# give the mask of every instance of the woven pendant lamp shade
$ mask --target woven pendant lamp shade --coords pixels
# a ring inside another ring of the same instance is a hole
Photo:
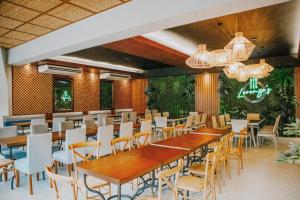
[[[212,54],[206,50],[206,46],[205,44],[201,44],[198,46],[198,50],[191,56],[186,60],[186,64],[192,68],[209,68],[213,67],[212,62]]]
[[[244,37],[242,32],[238,32],[234,35],[236,36],[223,48],[226,50],[230,51],[231,53],[231,60],[234,62],[244,61],[248,59],[253,51],[255,47],[255,45],[248,40],[248,39]]]
[[[232,63],[231,58],[231,52],[224,49],[220,49],[212,51],[211,50],[213,66],[226,66],[231,64]]]

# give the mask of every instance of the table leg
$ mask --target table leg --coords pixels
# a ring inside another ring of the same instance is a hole
[[[95,193],[99,195],[100,199],[105,200],[105,197],[104,196],[100,191],[94,190],[88,187],[90,186],[87,185],[86,178],[87,180],[87,176],[88,175],[84,174],[84,181],[85,187],[86,187],[88,191]]]
[[[118,190],[117,199],[120,200],[121,200],[121,184],[118,185]]]
[[[13,147],[9,147],[10,155],[10,159],[13,159],[12,148]]]
[[[250,128],[251,132],[251,136],[253,141],[254,147],[256,147],[256,143],[254,133],[254,126],[251,126]],[[250,142],[251,142],[251,141],[250,140]]]

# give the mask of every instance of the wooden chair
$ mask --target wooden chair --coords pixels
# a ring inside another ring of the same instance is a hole
[[[165,140],[171,138],[171,137],[175,137],[175,127],[164,127],[162,130],[163,136]]]
[[[187,117],[186,126],[187,130],[190,131],[193,129],[194,129],[193,123],[194,121],[194,117],[196,116],[189,116]]]
[[[166,185],[172,193],[172,199],[177,199],[177,194],[176,189],[177,185],[177,180],[179,176],[179,174],[183,167],[183,162],[184,161],[180,160],[177,166],[167,170],[161,171],[158,174],[158,193],[157,197],[149,196],[143,196],[138,198],[137,200],[163,200],[162,194],[163,186]],[[173,183],[170,181],[172,176],[174,176],[174,183]]]
[[[240,135],[237,148],[230,148],[230,152],[228,156],[230,160],[236,160],[237,162],[238,168],[237,166],[238,172],[239,175],[242,168],[243,170],[243,147],[244,141],[247,136],[247,128],[244,129],[240,131]]]
[[[272,137],[274,142],[274,146],[276,150],[277,148],[277,144],[278,128],[280,120],[281,115],[280,117],[280,115],[276,118],[274,126],[265,126],[257,132],[257,147],[259,147],[260,139],[260,138],[265,137]]]
[[[226,124],[225,115],[219,115],[218,117],[219,119],[220,127],[223,128],[227,129],[231,127],[231,126]]]
[[[97,196],[92,196],[92,197],[88,195],[88,189],[86,188],[83,180],[79,178],[79,172],[78,172],[76,167],[77,163],[82,162],[87,162],[93,158],[96,154],[96,159],[99,159],[101,142],[99,141],[87,141],[89,142],[84,142],[72,144],[68,148],[72,151],[73,159],[73,163],[75,167],[75,177],[80,187],[79,188],[85,198],[88,199],[96,197]],[[106,193],[103,193],[104,195],[109,194],[107,195],[111,196],[111,188],[110,183],[107,182],[93,177],[92,176],[88,176],[86,181],[90,188],[97,190],[105,189]]]
[[[201,117],[201,120],[200,127],[207,127],[206,123],[207,121],[207,113],[203,113]]]
[[[225,116],[226,123],[230,122],[231,120],[230,114],[226,113]]]
[[[164,117],[169,117],[169,112],[163,112],[162,115]]]
[[[212,116],[212,124],[214,129],[217,129],[218,127],[216,116]]]
[[[232,132],[236,133],[235,134],[235,137],[238,138],[239,138],[241,134],[240,135],[241,130],[247,130],[248,126],[248,120],[241,120],[237,119],[233,119],[231,120]],[[246,142],[246,151],[248,148],[248,138],[250,138],[250,148],[252,145],[251,146],[252,139],[252,135],[251,133],[247,131],[245,136]]]
[[[136,133],[134,136],[135,141],[137,146],[137,148],[139,148],[143,146],[145,146],[151,143],[150,138],[150,133],[148,132],[139,132],[141,133]]]
[[[260,120],[260,114],[258,113],[247,113],[247,120],[249,121],[256,120]]]
[[[58,182],[60,183],[69,185],[71,187],[73,196],[73,200],[77,200],[78,198],[77,186],[77,182],[75,178],[71,177],[64,176],[58,175],[52,172],[52,171],[51,167],[46,167],[45,171],[49,178],[51,188],[54,187],[56,195],[56,199],[58,200],[62,200],[65,199],[61,194],[59,191],[57,184]],[[66,193],[66,191],[63,192]]]
[[[201,120],[201,115],[197,114],[196,116],[195,114],[194,123],[194,129],[196,129],[200,128]]]
[[[205,172],[204,177],[199,177],[191,175],[179,177],[177,182],[177,186],[176,197],[177,197],[179,191],[183,193],[183,199],[195,199],[197,198],[187,197],[187,193],[188,191],[193,192],[202,192],[203,194],[203,199],[206,200],[210,197],[215,200],[216,199],[215,184],[215,179],[216,165],[217,157],[219,153],[218,151],[216,151],[209,153],[206,155]]]
[[[152,120],[152,114],[150,113],[145,113],[145,120]]]
[[[59,122],[59,132],[68,131],[66,130],[74,129],[74,122],[72,121],[63,121]]]
[[[128,137],[122,137],[114,139],[111,142],[111,147],[114,154],[118,153],[119,152],[123,152],[127,150],[131,151],[131,147],[130,143],[131,139]]]
[[[187,133],[187,129],[185,124],[177,124],[175,127],[175,135],[180,135],[178,136],[183,135]]]

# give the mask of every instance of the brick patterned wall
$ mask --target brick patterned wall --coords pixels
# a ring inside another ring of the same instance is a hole
[[[16,66],[12,67],[12,109],[13,115],[37,114],[42,113],[52,113],[53,106],[52,103],[52,98],[53,82],[52,75],[48,74],[43,74],[39,73],[35,65],[24,65],[22,66]]]
[[[132,108],[132,103],[131,98],[132,93],[131,92],[131,80],[123,80],[119,81],[114,81],[113,88],[113,93],[114,109],[131,108]]]
[[[14,66],[12,72],[13,76],[12,83],[13,115],[35,114],[42,113],[53,113],[53,75],[49,74],[42,74],[37,71],[37,66],[33,65],[25,65],[23,66]],[[100,83],[99,74],[97,73],[84,72],[83,74],[79,75],[73,77],[74,97],[74,111],[80,111],[99,110],[100,106]]]
[[[85,72],[81,74],[74,76],[73,80],[74,90],[74,111],[84,111],[99,110],[100,108],[100,81],[99,74],[97,73]]]

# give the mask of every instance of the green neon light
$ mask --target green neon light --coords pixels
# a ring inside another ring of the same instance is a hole
[[[250,78],[249,83],[248,83],[242,88],[240,90],[238,94],[238,99],[244,98],[247,101],[251,103],[257,103],[262,101],[266,96],[270,94],[272,90],[268,85],[264,86],[262,83],[258,82],[257,78]],[[247,97],[251,95],[255,95],[255,99],[252,100]]]

